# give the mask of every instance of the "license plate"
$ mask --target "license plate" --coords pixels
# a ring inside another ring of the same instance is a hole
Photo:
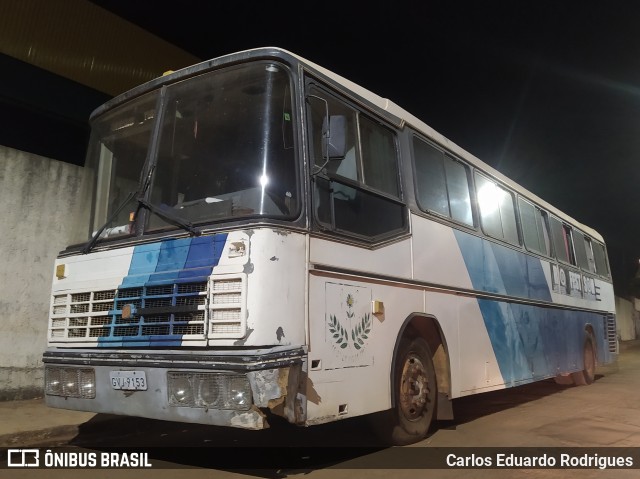
[[[113,389],[120,390],[147,390],[147,385],[146,376],[144,371],[110,371],[110,378]]]

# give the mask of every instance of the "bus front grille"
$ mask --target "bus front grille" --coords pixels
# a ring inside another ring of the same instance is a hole
[[[98,340],[102,345],[107,346],[111,343],[118,346],[123,342],[130,342],[203,340],[206,334],[207,318],[208,282],[196,283],[176,283],[105,290],[54,294],[52,298],[49,328],[49,340],[53,342],[85,342]]]

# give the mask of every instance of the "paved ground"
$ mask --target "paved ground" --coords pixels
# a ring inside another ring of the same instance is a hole
[[[153,459],[198,468],[196,477],[238,477],[232,472],[211,467],[211,458],[225,446],[256,446],[260,448],[279,446],[334,446],[336,454],[305,469],[304,475],[327,478],[426,477],[495,477],[622,478],[640,477],[640,470],[529,470],[507,471],[485,470],[438,470],[382,469],[387,454],[397,454],[392,450],[374,449],[344,453],[342,449],[355,444],[371,444],[371,437],[365,423],[358,419],[304,429],[285,425],[258,432],[101,415],[46,408],[41,400],[0,403],[0,446],[67,445],[97,450],[111,446],[141,447],[158,446],[167,448],[157,450]],[[426,440],[414,446],[428,451],[438,447],[610,447],[640,448],[640,341],[621,343],[621,353],[617,364],[599,369],[596,382],[589,387],[561,387],[550,381],[454,400],[455,421],[441,424]],[[12,471],[11,478],[43,476],[68,478],[71,471],[29,471]],[[177,471],[116,471],[119,477],[147,475],[156,479]],[[294,470],[276,470],[269,472],[249,472],[249,476],[280,477],[302,473]],[[174,451],[176,446],[198,446],[200,453],[179,455]],[[109,477],[108,471],[92,471],[92,477]],[[180,475],[185,477],[195,470],[181,470]],[[362,469],[370,463],[375,469]]]
[[[43,444],[51,441],[55,442],[67,440],[77,435],[79,426],[95,417],[95,413],[89,413],[47,408],[43,399],[0,402],[0,447],[8,447],[23,446],[35,444]]]

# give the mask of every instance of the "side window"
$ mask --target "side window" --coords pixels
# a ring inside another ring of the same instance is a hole
[[[592,241],[592,246],[597,274],[608,277],[610,273],[609,272],[605,249],[604,245],[596,241]]]
[[[557,259],[566,263],[569,263],[569,255],[568,246],[565,241],[562,223],[555,217],[551,217],[550,222],[550,226],[555,253]]]
[[[596,265],[594,255],[593,247],[591,238],[584,236],[584,245],[586,253],[587,265],[587,271],[594,273],[596,272]]]
[[[573,246],[571,232],[571,227],[563,223],[557,218],[551,216],[550,221],[551,231],[554,248],[558,260],[574,265],[576,265],[576,261]]]
[[[321,95],[318,91],[313,91],[314,95],[321,96],[323,100],[314,98],[310,99],[312,106],[309,110],[310,117],[313,127],[311,131],[312,139],[312,152],[316,168],[324,167],[327,172],[358,182],[358,175],[356,145],[357,136],[356,131],[356,111],[326,95]],[[345,118],[345,157],[341,159],[333,159],[327,162],[323,154],[323,143],[325,142],[326,122],[325,116],[328,109],[331,116],[341,117]]]
[[[467,225],[473,226],[473,218],[470,197],[468,167],[461,163],[447,156],[443,152],[418,138],[413,138],[414,149],[418,203],[422,209],[431,211]]]
[[[395,131],[366,115],[358,109],[321,88],[311,85],[307,101],[309,124],[310,151],[315,168],[312,176],[314,195],[314,211],[316,220],[323,229],[354,235],[367,241],[375,241],[406,230],[407,224],[406,209],[400,200],[399,171]],[[344,137],[344,156],[327,158],[326,153],[327,123],[332,139]],[[333,127],[335,118],[341,118],[337,121]],[[327,112],[331,120],[327,121]]]
[[[395,135],[391,130],[361,115],[360,120],[360,134],[362,149],[364,183],[374,188],[396,197],[399,197],[398,176],[398,166],[395,143]]]
[[[551,255],[549,230],[548,225],[548,220],[546,212],[537,207],[520,197],[518,197],[518,203],[525,246],[528,250],[542,254],[547,256]]]
[[[461,163],[445,156],[445,168],[447,189],[449,198],[449,203],[452,219],[471,226],[473,225],[472,211],[470,197],[468,167]]]
[[[448,200],[444,178],[444,170],[443,165],[444,157],[444,153],[423,141],[413,138],[416,173],[417,191],[418,195],[417,199],[420,206],[425,210],[429,210],[444,216],[449,216]]]
[[[476,188],[482,228],[486,234],[495,238],[503,240],[515,245],[519,244],[513,194],[493,181],[481,175],[476,173],[475,177],[476,181]]]
[[[587,244],[587,239],[582,232],[575,229],[572,230],[573,235],[576,258],[577,265],[582,269],[586,271],[590,271],[590,266],[589,262],[586,248]]]

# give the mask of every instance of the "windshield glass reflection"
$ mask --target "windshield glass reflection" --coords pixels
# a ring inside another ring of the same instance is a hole
[[[227,68],[187,79],[167,87],[163,100],[157,103],[159,91],[154,91],[111,110],[93,121],[87,169],[95,178],[92,233],[105,226],[99,238],[134,234],[141,207],[148,210],[146,231],[180,227],[184,225],[220,222],[242,217],[263,217],[292,218],[298,214],[300,205],[296,174],[290,76],[285,66],[262,61]],[[146,196],[148,202],[127,197],[128,193]],[[156,112],[156,104],[162,105],[163,112]],[[153,143],[154,138],[158,138],[157,149]]]
[[[291,101],[289,78],[284,68],[268,63],[244,65],[186,80],[168,88],[157,160],[150,200],[155,205],[194,223],[251,215],[290,216],[297,211]],[[160,216],[152,215],[148,226],[152,229],[170,226]]]

